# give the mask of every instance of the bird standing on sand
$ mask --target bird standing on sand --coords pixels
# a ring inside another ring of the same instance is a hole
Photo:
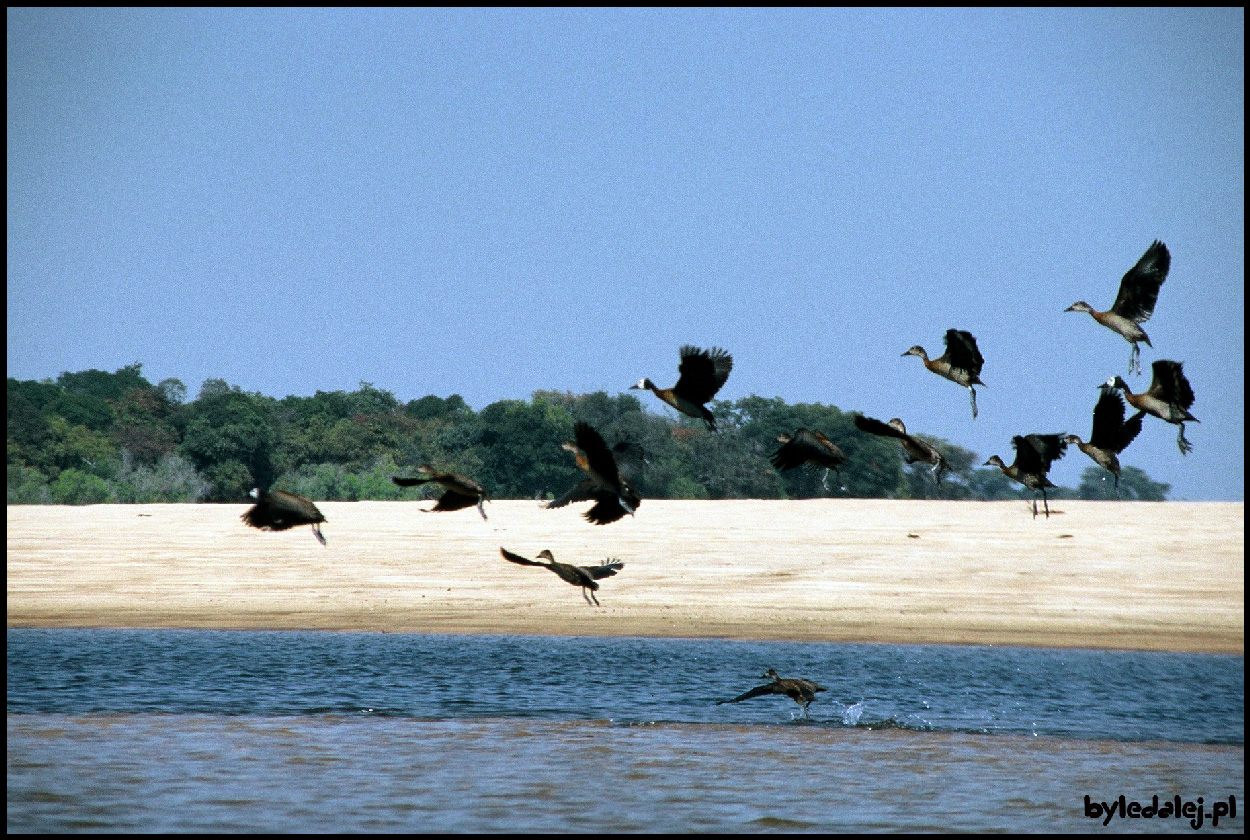
[[[445,491],[433,508],[423,512],[442,512],[459,510],[476,505],[483,519],[487,519],[484,509],[484,502],[489,500],[486,489],[479,483],[461,474],[436,472],[430,465],[421,465],[416,470],[421,474],[416,477],[393,477],[392,481],[401,488],[431,483],[439,484]]]
[[[727,700],[718,701],[717,705],[739,702],[759,696],[776,694],[788,696],[802,707],[804,716],[808,716],[808,705],[816,699],[816,693],[828,690],[809,680],[793,678],[781,679],[774,669],[769,668],[762,676],[773,681],[764,685],[758,686],[737,697]]]
[[[573,585],[581,587],[584,599],[590,604],[593,597],[593,606],[601,606],[594,594],[599,589],[598,579],[614,576],[625,564],[612,558],[604,560],[599,566],[578,566],[557,562],[550,550],[544,549],[536,556],[547,562],[525,558],[502,547],[500,551],[503,558],[519,565],[539,566],[548,568],[563,580]]]
[[[563,443],[562,447],[574,455],[578,467],[586,474],[585,478],[560,497],[547,503],[545,507],[551,509],[562,507],[572,502],[593,500],[597,503],[584,515],[587,520],[599,525],[609,524],[618,520],[627,514],[633,515],[642,500],[619,472],[613,450],[609,449],[598,431],[585,422],[579,421],[574,426],[575,440]]]
[[[930,360],[924,348],[918,345],[913,346],[903,353],[902,356],[913,355],[919,357],[927,369],[945,378],[969,389],[971,396],[972,415],[975,420],[978,414],[976,399],[975,385],[986,385],[978,378],[985,362],[977,346],[976,340],[970,332],[950,329],[945,334],[946,352],[939,358]]]
[[[1112,307],[1105,312],[1095,311],[1085,300],[1077,301],[1064,311],[1087,312],[1099,323],[1119,334],[1132,345],[1129,366],[1129,373],[1141,374],[1139,341],[1152,347],[1149,337],[1139,325],[1149,320],[1153,313],[1161,287],[1166,279],[1170,266],[1170,254],[1165,244],[1156,239],[1131,270],[1123,276],[1116,299]]]
[[[689,345],[680,347],[679,379],[672,388],[659,388],[648,378],[644,378],[629,388],[650,390],[660,399],[681,413],[696,418],[702,418],[712,431],[716,431],[715,419],[705,404],[710,401],[725,383],[732,369],[733,360],[730,354],[717,347],[705,350]]]
[[[280,490],[272,490],[262,494],[257,487],[249,493],[257,502],[240,517],[248,526],[269,531],[281,531],[310,523],[314,535],[322,545],[326,545],[326,540],[320,529],[320,523],[327,521],[313,502],[305,497]]]

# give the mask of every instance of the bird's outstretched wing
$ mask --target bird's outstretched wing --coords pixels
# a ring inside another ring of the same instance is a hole
[[[546,564],[539,561],[532,560],[509,551],[501,546],[500,551],[503,558],[517,564],[533,566],[545,566]]]
[[[726,703],[735,703],[763,695],[776,693],[775,684],[770,683],[764,685],[758,686],[734,698],[727,700],[718,701],[718,705]]]
[[[597,580],[613,576],[624,566],[624,562],[607,560],[597,566],[585,566],[581,567],[590,577]]]
[[[1134,266],[1122,278],[1116,300],[1111,309],[1114,313],[1138,323],[1144,323],[1152,316],[1162,284],[1166,279],[1170,266],[1170,253],[1163,243],[1156,240]]]

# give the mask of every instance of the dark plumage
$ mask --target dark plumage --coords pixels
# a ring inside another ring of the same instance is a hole
[[[609,449],[600,434],[587,423],[579,421],[574,426],[575,440],[564,443],[562,447],[574,455],[577,465],[587,476],[562,496],[546,504],[546,508],[560,508],[572,502],[593,501],[597,502],[585,515],[586,519],[599,525],[615,522],[627,514],[633,515],[642,500],[619,472],[613,450]]]
[[[1169,360],[1157,360],[1152,365],[1152,382],[1149,389],[1139,394],[1133,394],[1123,379],[1119,375],[1107,381],[1109,386],[1123,390],[1126,399],[1134,408],[1179,426],[1177,442],[1182,455],[1192,451],[1192,445],[1184,436],[1184,422],[1201,422],[1188,411],[1195,401],[1194,392],[1183,372],[1183,363]]]
[[[907,433],[905,425],[900,418],[892,418],[888,424],[876,419],[861,415],[855,415],[854,422],[857,428],[867,433],[896,439],[900,444],[906,463],[928,463],[936,482],[940,485],[942,470],[949,469],[949,465],[939,450],[922,440]]]
[[[605,560],[598,566],[576,566],[555,561],[550,550],[545,549],[536,556],[547,561],[532,560],[509,551],[501,546],[500,552],[505,559],[520,565],[539,566],[548,568],[563,580],[573,585],[581,587],[584,599],[590,604],[592,598],[594,606],[601,606],[594,593],[599,589],[598,579],[614,576],[625,564],[612,558]]]
[[[484,502],[490,500],[487,491],[481,484],[461,474],[436,472],[430,465],[421,465],[416,469],[422,474],[417,477],[392,477],[393,482],[398,486],[405,487],[434,483],[439,485],[445,490],[434,507],[424,512],[440,512],[460,510],[475,505],[484,520],[487,519],[484,509]]]
[[[732,357],[726,351],[714,347],[706,351],[687,344],[680,348],[679,379],[672,388],[659,388],[648,378],[644,378],[629,388],[651,390],[655,395],[678,411],[694,418],[702,418],[711,430],[716,431],[715,419],[705,404],[710,401],[725,383],[732,369],[733,363]]]
[[[1016,451],[1016,456],[1011,466],[1006,466],[999,456],[993,454],[984,466],[997,466],[1006,475],[1034,492],[1032,517],[1036,518],[1036,497],[1038,490],[1042,493],[1046,517],[1050,516],[1045,488],[1058,486],[1050,481],[1046,474],[1054,461],[1062,457],[1067,447],[1067,441],[1064,434],[1033,434],[1013,437],[1012,444]]]
[[[326,545],[326,540],[320,529],[320,523],[327,521],[313,502],[305,497],[280,490],[273,490],[262,494],[258,488],[252,490],[250,495],[256,499],[256,503],[240,517],[249,526],[263,530],[280,531],[303,525],[310,524],[314,535],[322,545]]]
[[[1102,385],[1099,399],[1093,411],[1093,426],[1088,442],[1083,442],[1077,435],[1068,435],[1065,442],[1075,445],[1099,465],[1113,474],[1117,494],[1121,471],[1118,456],[1135,438],[1140,432],[1145,412],[1139,410],[1125,423],[1125,403],[1114,388],[1108,385]]]
[[[1139,325],[1149,320],[1153,313],[1161,287],[1166,279],[1170,266],[1170,254],[1165,244],[1156,239],[1131,270],[1123,276],[1115,302],[1109,310],[1102,312],[1095,310],[1085,301],[1077,301],[1064,311],[1088,312],[1096,321],[1124,337],[1132,346],[1128,372],[1141,374],[1139,341],[1152,347],[1149,337]]]
[[[760,696],[777,694],[788,696],[802,707],[803,713],[807,717],[809,704],[816,699],[815,693],[828,690],[809,680],[793,678],[781,679],[774,669],[769,668],[762,676],[773,681],[754,688],[737,697],[727,700],[718,701],[718,705],[728,703],[734,703]]]
[[[829,469],[836,471],[846,459],[842,451],[821,432],[800,428],[792,435],[781,433],[776,439],[783,445],[771,455],[771,462],[779,470],[786,471],[809,465],[826,469],[821,481],[827,489],[827,477]]]
[[[962,386],[969,388],[971,396],[972,413],[974,420],[978,414],[976,400],[975,385],[984,385],[979,376],[983,366],[984,360],[977,346],[976,340],[970,332],[950,329],[945,334],[946,351],[939,359],[930,360],[924,348],[917,345],[904,352],[902,356],[913,355],[919,357],[927,369]]]

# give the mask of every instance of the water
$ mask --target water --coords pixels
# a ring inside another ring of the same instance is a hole
[[[1003,648],[769,643],[691,640],[154,630],[10,630],[8,640],[8,831],[453,831],[594,832],[929,831],[1193,831],[1188,819],[1090,819],[1083,801],[1204,799],[1204,831],[1244,831],[1244,661],[1242,657]],[[716,706],[759,683],[766,667],[826,685],[806,719],[795,702],[775,696]],[[1238,813],[1211,827],[1211,808],[1235,795]]]

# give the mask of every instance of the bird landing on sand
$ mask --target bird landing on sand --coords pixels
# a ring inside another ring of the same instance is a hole
[[[781,679],[774,669],[769,668],[762,676],[773,681],[764,685],[758,686],[737,697],[727,700],[718,701],[717,705],[739,702],[759,696],[776,694],[788,696],[802,707],[804,716],[808,716],[808,707],[816,698],[816,693],[828,690],[810,680],[793,678]]]
[[[256,500],[256,504],[242,515],[241,519],[249,526],[268,531],[281,531],[310,523],[314,535],[322,545],[326,545],[326,540],[320,529],[320,523],[327,521],[313,502],[305,497],[279,490],[273,490],[263,494],[255,487],[249,494]]]
[[[563,580],[573,585],[581,587],[584,599],[590,604],[593,597],[593,606],[601,606],[594,593],[599,589],[598,579],[614,576],[625,564],[612,558],[604,560],[599,566],[576,566],[555,561],[550,550],[544,549],[537,556],[541,560],[532,560],[509,551],[501,546],[500,551],[505,560],[521,565],[539,566],[548,568]]]

